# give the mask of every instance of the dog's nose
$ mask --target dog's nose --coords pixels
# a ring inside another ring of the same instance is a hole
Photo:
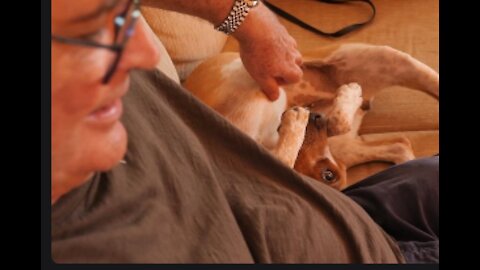
[[[325,118],[322,114],[314,112],[310,112],[309,117],[309,123],[314,125],[317,129],[321,129],[323,127],[325,122]]]
[[[363,100],[361,107],[362,110],[366,111],[370,110],[370,100]]]

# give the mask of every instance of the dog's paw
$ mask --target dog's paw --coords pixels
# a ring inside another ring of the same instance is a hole
[[[344,134],[350,131],[352,127],[356,111],[362,106],[363,101],[362,94],[362,90],[359,84],[355,83],[350,83],[341,86],[338,90],[332,109],[328,115],[328,135],[331,136]]]
[[[281,126],[279,128],[279,133],[283,133],[289,131],[295,132],[298,131],[304,131],[308,123],[310,111],[302,107],[297,106],[289,109],[283,113],[282,118]]]
[[[398,164],[406,162],[415,159],[415,157],[411,143],[409,139],[403,136],[395,140],[390,146],[388,150],[393,156],[394,157],[392,161],[396,164]]]
[[[335,98],[336,107],[343,109],[343,112],[349,116],[354,114],[357,109],[362,106],[363,101],[362,94],[362,90],[361,86],[357,83],[350,83],[341,86],[338,90],[336,100]]]

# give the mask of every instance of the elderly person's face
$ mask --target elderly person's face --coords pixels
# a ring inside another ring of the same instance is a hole
[[[124,127],[119,121],[122,111],[121,97],[126,93],[129,84],[128,73],[132,68],[153,68],[158,59],[158,51],[154,45],[152,37],[148,36],[141,21],[134,26],[134,33],[126,44],[115,71],[106,83],[103,81],[116,56],[116,52],[108,49],[69,43],[58,39],[53,39],[51,48],[52,56],[52,108],[52,204],[60,196],[89,179],[95,171],[105,171],[119,163],[125,153],[127,137]],[[114,19],[127,8],[129,0],[52,0],[52,36],[109,45],[114,44]]]

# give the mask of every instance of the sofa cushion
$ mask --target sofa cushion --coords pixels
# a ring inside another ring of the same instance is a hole
[[[163,10],[157,7],[149,5],[143,5],[140,10],[155,34],[162,42],[169,54],[174,64],[180,79],[182,81],[189,75],[194,68],[204,60],[220,52],[224,46],[227,36],[220,32],[214,30],[213,25],[207,21],[191,16],[171,11]]]

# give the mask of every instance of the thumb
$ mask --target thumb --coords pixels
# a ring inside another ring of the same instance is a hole
[[[278,99],[279,95],[279,87],[275,79],[273,78],[269,78],[259,81],[259,84],[262,90],[270,101],[274,101]]]

